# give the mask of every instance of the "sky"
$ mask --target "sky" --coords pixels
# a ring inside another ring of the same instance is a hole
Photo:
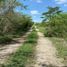
[[[41,15],[42,17],[42,13],[48,11],[47,7],[49,6],[52,7],[59,6],[60,8],[60,10],[64,11],[62,12],[67,12],[67,0],[30,0],[22,1],[24,0],[19,0],[19,2],[23,3],[23,4],[28,6],[27,9],[27,10],[22,9],[20,8],[16,8],[16,11],[19,12],[30,15],[32,18],[34,22],[41,22],[42,20]]]

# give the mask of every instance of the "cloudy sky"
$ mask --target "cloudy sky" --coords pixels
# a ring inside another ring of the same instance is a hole
[[[23,3],[26,5],[28,5],[28,9],[26,10],[22,10],[19,8],[16,9],[16,11],[22,12],[26,14],[30,14],[28,15],[32,16],[33,21],[38,22],[39,22],[43,19],[40,18],[42,14],[42,13],[47,11],[47,7],[50,6],[54,7],[55,6],[59,6],[60,8],[63,12],[67,12],[67,0],[27,0]],[[22,0],[18,0],[22,3],[24,1]]]

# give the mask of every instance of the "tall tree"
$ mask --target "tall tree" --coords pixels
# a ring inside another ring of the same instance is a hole
[[[60,7],[48,7],[48,11],[43,13],[42,16],[43,14],[44,21],[46,19],[50,20],[54,17],[62,12],[59,8]]]
[[[24,5],[16,0],[1,0],[0,3],[1,3],[0,6],[0,29],[2,30],[0,30],[2,33],[2,34],[6,32],[13,27],[12,23],[13,24],[16,23],[14,21],[14,17],[17,16],[15,12],[14,13],[14,8],[18,6],[20,6],[24,8]],[[1,26],[2,25],[4,26]],[[13,23],[13,22],[14,22],[14,23]]]

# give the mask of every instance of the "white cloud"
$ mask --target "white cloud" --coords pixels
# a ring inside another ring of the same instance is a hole
[[[67,4],[67,0],[54,0],[58,3],[56,4],[62,4],[66,5]]]
[[[54,0],[58,3],[56,4],[64,4],[62,5],[67,6],[67,0]]]
[[[40,13],[36,10],[33,10],[29,12],[34,15],[36,14],[38,14]]]
[[[37,3],[42,3],[42,0],[37,0]]]
[[[33,17],[35,18],[38,17],[34,15]]]
[[[64,6],[67,6],[67,4],[64,4]]]
[[[42,3],[42,0],[30,0],[32,1],[36,1],[38,3]]]

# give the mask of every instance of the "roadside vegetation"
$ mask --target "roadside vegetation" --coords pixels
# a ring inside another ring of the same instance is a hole
[[[27,66],[28,67],[29,64],[33,62],[32,60],[33,60],[35,53],[34,55],[35,47],[37,42],[37,38],[38,38],[36,30],[35,30],[33,26],[33,29],[32,26],[34,24],[30,16],[28,15],[24,15],[26,14],[17,11],[16,9],[19,7],[23,10],[25,9],[26,11],[27,7],[28,6],[26,6],[22,3],[21,3],[17,0],[0,0],[0,45],[4,45],[3,44],[5,45],[10,43],[15,39],[13,38],[17,38],[23,35],[29,30],[31,29],[31,28],[34,30],[27,36],[26,40],[22,45],[17,51],[17,52],[11,55],[10,60],[9,58],[6,64],[0,64],[0,67],[26,67],[27,64]],[[53,43],[58,51],[58,57],[62,57],[63,58],[65,63],[67,63],[67,13],[62,12],[59,7],[48,7],[48,11],[43,13],[41,18],[43,19],[42,23],[36,23],[37,27],[44,35],[44,36],[49,38]],[[22,0],[24,1],[26,0]]]
[[[27,66],[28,67],[28,65],[32,64],[33,62],[33,60],[35,56],[35,51],[34,53],[36,45],[38,36],[37,37],[37,33],[34,29],[27,37],[25,43],[24,41],[24,45],[23,43],[22,46],[18,49],[16,53],[13,54],[7,62],[6,64],[1,64],[1,66],[0,67],[26,67],[27,64]]]
[[[63,13],[59,8],[60,7],[48,7],[48,11],[42,14],[44,15],[42,16],[43,20],[42,24],[46,25],[45,26],[45,28],[44,35],[50,37],[67,37],[67,13]]]
[[[57,37],[51,36],[53,37],[45,36],[49,38],[48,39],[52,41],[53,45],[56,47],[58,54],[57,52],[57,57],[58,57],[61,58],[59,57],[63,58],[63,62],[66,66],[67,64],[67,37],[62,38],[64,37]],[[46,32],[44,27],[39,27],[41,33],[42,31],[43,35],[45,31]]]
[[[29,16],[16,11],[15,9],[18,7],[21,7],[22,9],[26,9],[26,6],[18,1],[16,0],[0,0],[0,44],[3,44],[1,43],[5,44],[10,43],[13,39],[14,38],[18,37],[22,35],[27,31],[28,31],[33,24],[31,17]]]
[[[63,13],[60,9],[59,7],[48,7],[48,11],[43,13],[42,16],[43,20],[42,23],[40,23],[36,24],[40,30],[42,33],[43,31],[44,36],[49,38],[51,40],[58,51],[58,52],[57,56],[60,57],[62,57],[64,59],[64,63],[67,63],[67,13]]]
[[[36,25],[40,32],[44,33],[45,29],[45,25],[44,27],[45,23],[36,23]]]
[[[59,57],[63,58],[64,61],[63,61],[66,65],[67,63],[67,41],[66,41],[62,38],[50,37],[52,38],[48,38],[51,40],[58,51],[57,57]]]

